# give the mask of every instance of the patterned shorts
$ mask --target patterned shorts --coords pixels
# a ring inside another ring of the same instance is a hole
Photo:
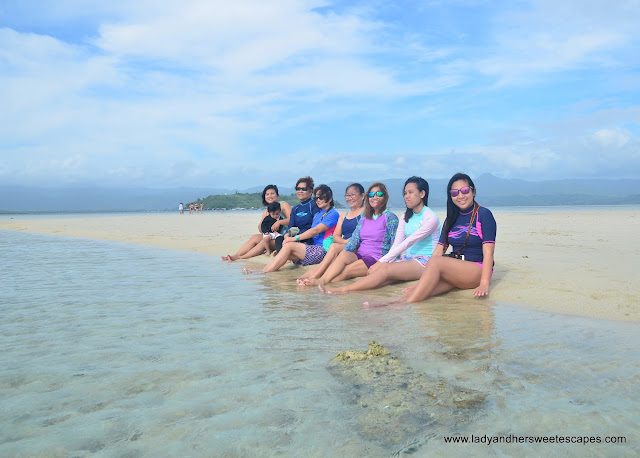
[[[300,261],[300,264],[304,266],[317,264],[321,262],[324,258],[327,252],[322,246],[316,245],[305,245],[305,255],[304,259]]]
[[[394,262],[398,262],[414,260],[421,264],[422,267],[426,267],[427,264],[430,256],[418,255],[402,254],[394,260]]]

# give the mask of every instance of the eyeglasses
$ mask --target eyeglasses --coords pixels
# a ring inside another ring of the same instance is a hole
[[[459,193],[462,193],[464,195],[468,195],[472,188],[468,186],[466,186],[459,189],[452,189],[449,191],[451,196],[453,197],[457,197]]]
[[[315,201],[320,200],[327,202],[325,201],[327,201],[327,197],[325,196],[314,196],[313,198]]]
[[[307,187],[295,187],[295,190],[298,191],[308,191],[311,189]]]
[[[345,199],[351,199],[356,198],[360,195],[358,194],[346,194],[344,195]]]
[[[368,193],[368,197],[371,198],[375,196],[379,197],[383,197],[385,194],[386,193],[382,191],[378,191],[376,192],[370,192]]]

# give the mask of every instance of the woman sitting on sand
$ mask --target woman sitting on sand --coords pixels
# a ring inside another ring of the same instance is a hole
[[[282,248],[275,257],[262,270],[266,273],[276,271],[289,260],[302,265],[311,265],[320,263],[326,254],[326,249],[331,242],[331,238],[340,215],[334,208],[332,189],[329,186],[322,184],[313,191],[315,201],[320,211],[314,214],[311,228],[293,237],[288,235],[284,237]],[[251,273],[245,267],[244,273]],[[302,241],[310,241],[308,244]],[[326,242],[326,248],[322,246]]]
[[[338,255],[342,251],[362,217],[365,206],[365,191],[363,187],[360,183],[353,183],[346,188],[344,197],[346,202],[351,209],[341,214],[333,234],[333,242],[330,247],[322,262],[306,272],[297,279],[298,285],[310,284],[308,280],[319,278],[326,270],[331,263]]]
[[[420,301],[432,296],[438,295],[456,288],[465,289],[473,289],[473,296],[480,297],[488,295],[490,281],[493,271],[496,228],[496,222],[491,212],[475,202],[476,188],[470,176],[458,172],[449,180],[447,191],[447,215],[438,245],[428,263],[426,268],[417,285],[405,294],[406,301],[411,303]],[[449,245],[453,248],[451,253],[445,254]]]
[[[437,246],[440,229],[440,223],[436,214],[428,207],[429,187],[428,182],[420,177],[413,176],[406,180],[403,192],[406,208],[404,216],[400,221],[394,243],[388,253],[371,266],[367,275],[354,283],[340,288],[328,290],[327,293],[339,293],[372,289],[391,284],[396,282],[418,280],[424,271],[430,256]]]
[[[265,217],[270,216],[266,208],[262,213],[258,227],[259,234],[255,234],[246,242],[242,246],[234,255],[230,255],[222,256],[222,260],[230,261],[234,261],[238,259],[247,259],[261,254],[265,251],[265,247],[263,243],[263,235],[261,226]],[[275,222],[270,229],[274,232],[279,232],[279,229],[288,225],[291,213],[291,206],[285,202],[280,202],[282,218]],[[276,185],[270,184],[265,187],[262,193],[262,202],[265,207],[274,202],[279,202],[279,193]],[[273,240],[270,240],[270,249],[276,248]]]
[[[342,281],[348,279],[367,275],[368,269],[389,251],[394,241],[398,225],[398,217],[386,208],[389,196],[384,183],[375,182],[368,188],[364,216],[356,228],[343,250],[331,264],[323,275],[318,279],[310,279],[307,284],[316,284],[320,286],[333,281]]]

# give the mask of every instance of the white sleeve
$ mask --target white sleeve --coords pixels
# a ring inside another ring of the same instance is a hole
[[[430,235],[438,229],[438,220],[436,215],[427,207],[421,225],[410,237],[405,238],[404,231],[404,218],[401,219],[402,229],[402,240],[398,243],[398,236],[400,232],[400,225],[393,245],[389,252],[384,257],[379,260],[382,262],[390,262],[417,242]],[[391,257],[388,259],[384,258]]]
[[[394,241],[392,246],[389,250],[388,253],[379,259],[379,262],[391,262],[400,254],[405,250],[396,248],[405,240],[405,221],[403,216],[399,218],[399,222]]]

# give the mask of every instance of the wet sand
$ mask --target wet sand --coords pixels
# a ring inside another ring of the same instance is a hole
[[[636,242],[640,229],[640,210],[621,207],[492,209],[498,224],[498,231],[495,257],[496,264],[489,297],[490,301],[518,304],[555,312],[609,320],[640,321],[640,288],[635,267],[640,251],[640,245]],[[206,212],[202,214],[135,214],[131,215],[43,217],[14,215],[0,221],[0,229],[103,239],[220,255],[234,252],[252,235],[257,233],[260,214],[256,212]],[[270,259],[263,255],[250,261],[254,266],[266,263]],[[397,292],[397,288],[389,288],[390,297]],[[238,274],[244,262],[238,262]],[[443,220],[445,215],[441,211],[437,214]],[[464,291],[449,294],[463,295]]]

